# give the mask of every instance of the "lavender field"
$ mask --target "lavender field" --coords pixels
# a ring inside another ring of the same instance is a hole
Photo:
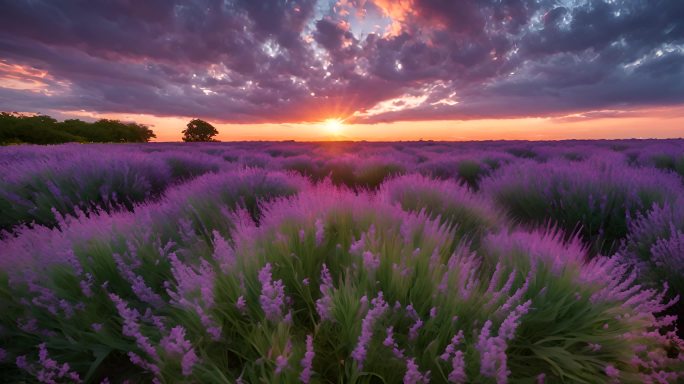
[[[15,383],[266,383],[675,383],[684,381],[684,305],[678,298],[684,291],[684,140],[624,140],[620,141],[332,143],[72,144],[42,147],[29,145],[0,147],[0,382]]]

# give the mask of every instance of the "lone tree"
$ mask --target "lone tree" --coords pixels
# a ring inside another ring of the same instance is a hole
[[[187,124],[187,128],[181,132],[185,135],[182,138],[184,142],[212,142],[217,140],[213,139],[213,136],[217,135],[218,131],[209,123],[200,119],[193,119]]]

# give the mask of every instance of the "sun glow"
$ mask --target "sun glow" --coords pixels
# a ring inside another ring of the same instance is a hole
[[[344,125],[342,120],[338,119],[328,119],[323,122],[324,129],[328,132],[326,133],[328,133],[335,136],[339,136],[343,133],[344,129]]]

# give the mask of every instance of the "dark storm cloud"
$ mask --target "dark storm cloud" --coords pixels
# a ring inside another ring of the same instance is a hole
[[[447,0],[345,1],[346,13],[340,4],[312,0],[154,1],[5,1],[0,1],[0,55],[5,73],[14,67],[46,72],[41,89],[20,89],[0,71],[0,99],[3,109],[30,111],[79,110],[193,116],[232,122],[289,122],[318,120],[333,116],[350,117],[350,121],[369,122],[405,120],[561,115],[570,113],[684,103],[684,3],[680,0],[587,1],[579,0],[513,0],[451,1]],[[353,29],[361,23],[383,25],[376,33]]]

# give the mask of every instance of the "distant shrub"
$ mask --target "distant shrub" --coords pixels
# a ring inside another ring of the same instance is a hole
[[[331,181],[336,185],[342,185],[350,187],[354,187],[356,184],[356,178],[354,173],[355,169],[354,165],[350,162],[346,162],[337,160],[332,160],[325,164],[324,171],[326,175],[330,176]]]
[[[474,190],[478,189],[480,180],[491,172],[491,168],[486,163],[482,163],[476,160],[451,158],[440,158],[422,163],[417,167],[417,171],[424,175],[443,180],[450,179],[456,180],[463,184],[467,185]]]
[[[323,168],[326,175],[330,176],[331,181],[336,185],[343,185],[355,189],[375,189],[379,187],[382,182],[392,177],[400,175],[407,171],[403,164],[388,159],[380,158],[364,158],[352,157],[339,160],[330,160]]]
[[[392,177],[403,174],[406,170],[404,166],[398,163],[382,162],[371,162],[363,164],[356,169],[355,174],[355,186],[361,186],[359,187],[374,189],[380,186],[382,182]]]
[[[88,152],[80,154],[74,153],[71,158],[54,161],[49,160],[27,161],[14,165],[9,171],[0,177],[0,229],[9,229],[20,224],[28,224],[34,222],[41,225],[56,225],[60,215],[74,215],[78,212],[88,213],[99,210],[110,212],[118,208],[132,209],[134,204],[159,195],[172,180],[170,170],[163,162],[136,154],[122,156],[118,153],[104,153],[98,156]]]
[[[684,147],[676,141],[664,141],[651,143],[640,147],[631,151],[630,154],[631,160],[630,165],[635,166],[639,166],[654,167],[661,170],[675,172],[684,178]]]
[[[173,179],[178,180],[190,179],[210,172],[217,172],[226,168],[226,163],[222,157],[217,157],[200,153],[192,153],[185,151],[164,151],[159,155],[166,163],[170,168]]]
[[[297,156],[291,156],[281,161],[282,167],[285,170],[296,172],[314,181],[319,181],[326,176],[323,166],[323,161],[306,155],[301,155]]]
[[[24,143],[41,144],[59,144],[69,142],[113,142],[118,143],[147,142],[156,136],[147,126],[134,123],[126,123],[115,120],[101,119],[93,123],[74,119],[59,122],[50,116],[40,115],[31,116],[14,113],[0,112],[0,145]]]
[[[439,181],[417,175],[408,175],[393,179],[382,185],[378,195],[392,204],[399,204],[402,209],[416,213],[425,212],[431,219],[437,219],[453,228],[459,239],[464,237],[478,245],[482,236],[490,231],[499,229],[504,221],[502,215],[486,201],[479,196],[475,195],[463,187],[447,181]]]
[[[266,169],[273,160],[269,155],[262,154],[256,153],[250,153],[248,152],[241,155],[238,161],[240,165],[250,168],[259,168]]]
[[[500,169],[490,178],[483,181],[481,189],[491,196],[499,206],[507,210],[513,218],[534,225],[556,224],[569,234],[579,230],[583,239],[591,245],[594,252],[612,253],[627,233],[628,218],[647,210],[655,204],[661,205],[674,200],[683,191],[677,178],[652,169],[634,169],[612,162],[603,163],[598,161],[573,163],[555,161],[544,164],[529,162],[519,162]]]
[[[537,157],[538,155],[532,148],[526,147],[511,147],[513,148],[509,148],[505,151],[517,157],[527,159],[533,159]]]
[[[667,154],[654,155],[651,160],[656,168],[664,170],[668,170],[673,171],[684,177],[684,151],[680,155],[665,155]]]

